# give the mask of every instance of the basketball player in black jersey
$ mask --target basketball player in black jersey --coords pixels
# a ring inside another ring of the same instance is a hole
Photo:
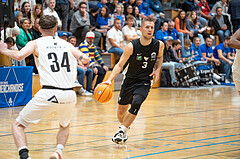
[[[135,119],[142,104],[146,98],[150,90],[152,84],[153,76],[155,76],[155,82],[158,80],[163,59],[163,55],[164,45],[160,40],[153,39],[154,25],[154,21],[147,18],[142,21],[141,28],[142,35],[140,39],[136,39],[127,45],[119,61],[114,68],[108,80],[102,83],[111,85],[111,81],[114,80],[121,71],[126,62],[128,61],[128,66],[123,83],[121,89],[118,103],[119,103],[117,115],[118,119],[121,124],[117,133],[113,137],[112,141],[116,143],[124,143],[127,139],[127,132],[130,126]],[[154,68],[156,61],[158,61],[156,71]],[[130,104],[130,109],[128,109]]]

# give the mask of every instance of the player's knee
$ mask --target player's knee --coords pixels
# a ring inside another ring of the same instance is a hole
[[[140,108],[145,99],[145,97],[141,95],[135,95],[131,105],[131,108],[129,110],[130,113],[134,115],[137,115],[139,110],[140,110]]]

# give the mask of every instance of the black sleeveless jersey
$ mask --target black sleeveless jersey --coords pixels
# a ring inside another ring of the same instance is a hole
[[[148,45],[144,46],[140,43],[140,39],[137,39],[132,41],[133,48],[133,52],[128,61],[128,69],[126,75],[126,79],[136,79],[137,81],[140,80],[151,80],[154,78],[149,76],[153,71],[153,70],[159,51],[159,40],[153,39],[152,38],[152,42]]]

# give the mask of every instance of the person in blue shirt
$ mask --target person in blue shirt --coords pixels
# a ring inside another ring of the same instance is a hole
[[[101,8],[101,10],[99,16],[97,18],[97,22],[100,27],[103,28],[110,29],[108,28],[109,24],[110,19],[111,20],[109,16],[109,11],[108,7],[104,6]]]
[[[189,39],[185,39],[184,43],[184,47],[182,47],[181,52],[181,58],[188,58],[192,57],[192,52],[190,46],[191,48],[191,40]]]
[[[136,0],[136,5],[139,9],[139,13],[141,17],[141,18],[145,19],[144,18],[148,17],[155,20],[155,28],[154,33],[155,35],[156,31],[158,31],[160,26],[160,19],[155,17],[154,16],[151,11],[150,7],[149,2],[148,0]]]
[[[213,51],[214,57],[220,60],[221,64],[220,67],[220,71],[223,70],[223,71],[226,75],[226,80],[227,80],[226,84],[227,83],[232,81],[231,68],[233,63],[232,60],[234,60],[230,55],[230,53],[231,55],[230,50],[228,46],[228,43],[230,39],[230,37],[225,37],[223,43],[221,43],[215,47],[215,49]]]
[[[172,36],[174,40],[180,40],[181,42],[182,47],[184,44],[184,37],[182,32],[178,32],[175,27],[175,22],[171,20],[171,21],[168,22],[168,31],[167,32],[168,36]]]
[[[209,37],[207,37],[205,41],[205,44],[202,44],[200,47],[202,55],[202,57],[206,59],[208,61],[212,61],[216,66],[220,66],[220,62],[218,58],[217,60],[213,55],[212,43],[212,39]]]
[[[161,29],[157,31],[155,35],[155,39],[161,40],[161,41],[165,42],[165,40],[166,40],[168,36],[167,32],[168,28],[168,24],[169,23],[165,22],[161,24]]]
[[[202,63],[206,63],[206,59],[202,57],[201,48],[200,49],[201,41],[199,37],[195,37],[193,40],[193,43],[191,47],[192,55],[195,57],[193,58],[194,62],[192,63],[197,64]]]
[[[107,0],[100,0],[97,4],[97,5],[99,8],[100,10],[103,6],[107,6]]]

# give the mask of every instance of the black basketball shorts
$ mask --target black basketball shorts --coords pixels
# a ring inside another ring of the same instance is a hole
[[[123,105],[131,104],[133,99],[134,95],[141,95],[146,99],[151,88],[151,82],[149,81],[142,81],[138,82],[130,84],[123,84],[121,87],[118,103],[118,104]]]

